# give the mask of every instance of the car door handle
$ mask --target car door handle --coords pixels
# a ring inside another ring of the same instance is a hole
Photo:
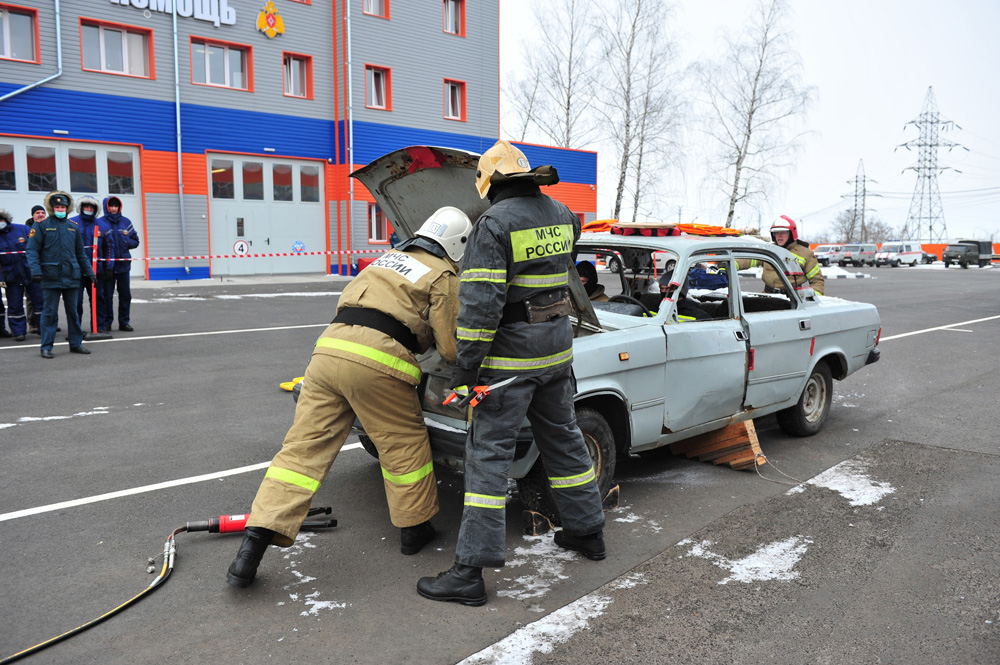
[[[799,320],[799,327],[801,331],[811,330],[811,320],[805,319],[807,320]]]
[[[742,341],[748,341],[748,336],[746,332],[742,330],[735,330],[734,334],[737,340]]]

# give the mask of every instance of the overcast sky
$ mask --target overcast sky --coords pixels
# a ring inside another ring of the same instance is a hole
[[[962,126],[941,136],[969,149],[939,152],[939,163],[964,172],[946,171],[938,177],[948,236],[1000,237],[1000,3],[995,0],[846,0],[835,2],[792,1],[789,28],[802,60],[802,83],[816,87],[817,96],[803,127],[810,132],[793,172],[786,173],[784,188],[774,192],[759,213],[766,226],[776,215],[787,214],[801,222],[805,235],[823,232],[838,212],[853,205],[853,180],[862,159],[867,177],[878,182],[869,184],[869,192],[884,195],[867,199],[869,210],[897,229],[904,225],[917,179],[914,171],[903,169],[917,164],[917,151],[896,147],[919,136],[915,126],[903,127],[918,116],[931,85],[942,117]],[[721,29],[734,27],[751,12],[752,0],[681,0],[675,3],[673,33],[680,35],[682,64],[722,51]],[[682,204],[684,221],[723,223],[727,202],[724,196],[700,194],[701,167],[690,163],[688,182],[671,182],[662,218],[676,221],[678,206]],[[529,0],[500,0],[501,81],[521,66],[519,42],[535,38],[528,19],[532,16]],[[615,175],[604,170],[611,160],[599,153],[598,217],[611,214]]]

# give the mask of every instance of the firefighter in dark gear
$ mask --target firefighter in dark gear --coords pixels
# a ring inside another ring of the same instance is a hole
[[[305,375],[292,426],[267,471],[252,506],[245,537],[227,576],[229,584],[244,588],[251,583],[268,544],[286,547],[293,543],[318,488],[331,467],[357,417],[378,450],[391,522],[401,529],[401,553],[409,555],[419,552],[436,535],[430,520],[439,508],[429,440],[416,389],[422,373],[415,356],[435,346],[445,362],[455,362],[458,297],[457,261],[461,260],[473,224],[459,209],[445,206],[429,217],[414,236],[369,265],[342,291],[336,317],[318,340]]]
[[[564,529],[555,534],[555,543],[598,561],[606,556],[603,538],[604,517],[594,467],[576,420],[574,406],[575,382],[572,371],[571,306],[568,291],[568,270],[573,264],[573,247],[580,234],[580,220],[560,203],[541,193],[540,186],[559,182],[554,168],[545,165],[531,170],[524,154],[508,143],[500,140],[479,159],[476,185],[481,197],[488,196],[492,205],[475,223],[460,277],[457,366],[452,378],[453,389],[460,394],[463,386],[494,384],[514,376],[513,381],[494,390],[474,410],[466,445],[464,509],[453,568],[435,577],[422,577],[416,586],[422,597],[477,606],[487,601],[481,568],[505,565],[505,513],[508,472],[513,459],[516,436],[527,415],[547,473]]]
[[[771,238],[775,243],[791,252],[802,269],[801,274],[793,274],[788,276],[795,289],[810,288],[818,295],[822,296],[825,288],[825,280],[822,274],[820,264],[806,242],[800,240],[795,222],[790,217],[781,216],[775,220],[770,229]],[[769,262],[762,262],[755,259],[738,259],[737,264],[740,270],[754,267],[763,264],[762,279],[765,285],[765,291],[772,293],[785,293],[784,283]]]

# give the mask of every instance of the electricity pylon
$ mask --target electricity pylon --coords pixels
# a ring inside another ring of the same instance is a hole
[[[863,160],[859,160],[859,164],[856,176],[853,180],[847,181],[848,184],[854,185],[854,205],[852,211],[852,222],[851,227],[853,235],[855,229],[855,225],[860,221],[860,234],[857,239],[863,243],[869,242],[869,236],[864,214],[868,210],[866,206],[866,199],[868,195],[867,188],[867,182],[877,183],[878,182],[865,176],[863,164]],[[854,240],[853,236],[845,239],[848,242]],[[871,196],[881,196],[878,194],[872,193]],[[852,196],[848,194],[843,197]]]
[[[926,240],[933,243],[947,241],[947,231],[937,178],[938,174],[946,169],[957,170],[938,165],[938,149],[943,148],[950,150],[957,147],[967,150],[964,146],[941,138],[940,132],[962,127],[951,121],[940,118],[931,85],[927,92],[922,110],[918,118],[907,123],[917,126],[920,137],[896,147],[918,148],[918,160],[916,165],[903,170],[916,170],[917,179],[906,222],[902,232],[902,239]]]

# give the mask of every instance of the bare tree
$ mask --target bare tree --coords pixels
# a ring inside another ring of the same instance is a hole
[[[550,0],[549,2],[533,4],[534,22],[541,28],[538,41],[526,46],[526,77],[514,80],[507,90],[506,96],[516,118],[522,141],[526,138],[529,127],[537,128],[547,142],[560,147],[576,147],[588,142],[591,126],[587,123],[588,103],[592,95],[595,72],[591,65],[587,45],[591,42],[587,9],[591,0]]]
[[[777,173],[790,165],[790,159],[798,146],[800,135],[790,135],[790,124],[805,113],[813,95],[813,89],[799,84],[800,59],[789,43],[789,35],[781,28],[787,10],[784,0],[759,0],[756,9],[742,34],[726,38],[726,53],[719,62],[702,64],[696,69],[709,109],[709,133],[718,144],[720,166],[714,174],[730,198],[726,226],[732,226],[736,205],[765,197],[775,182]]]
[[[836,242],[850,242],[856,240],[859,226],[859,221],[854,209],[845,209],[839,213],[831,225],[831,231]]]
[[[664,33],[669,8],[663,0],[621,0],[615,3],[602,3],[594,8],[597,18],[596,31],[602,47],[602,81],[598,110],[604,139],[612,145],[617,165],[617,181],[613,217],[619,217],[629,175],[634,176],[633,208],[637,210],[647,177],[643,162],[654,144],[662,140],[677,122],[676,105],[672,103],[668,91],[668,66],[672,59],[671,43]]]
[[[900,233],[895,230],[888,224],[876,216],[869,216],[866,220],[865,228],[866,230],[867,242],[880,244],[894,238],[900,237]]]

